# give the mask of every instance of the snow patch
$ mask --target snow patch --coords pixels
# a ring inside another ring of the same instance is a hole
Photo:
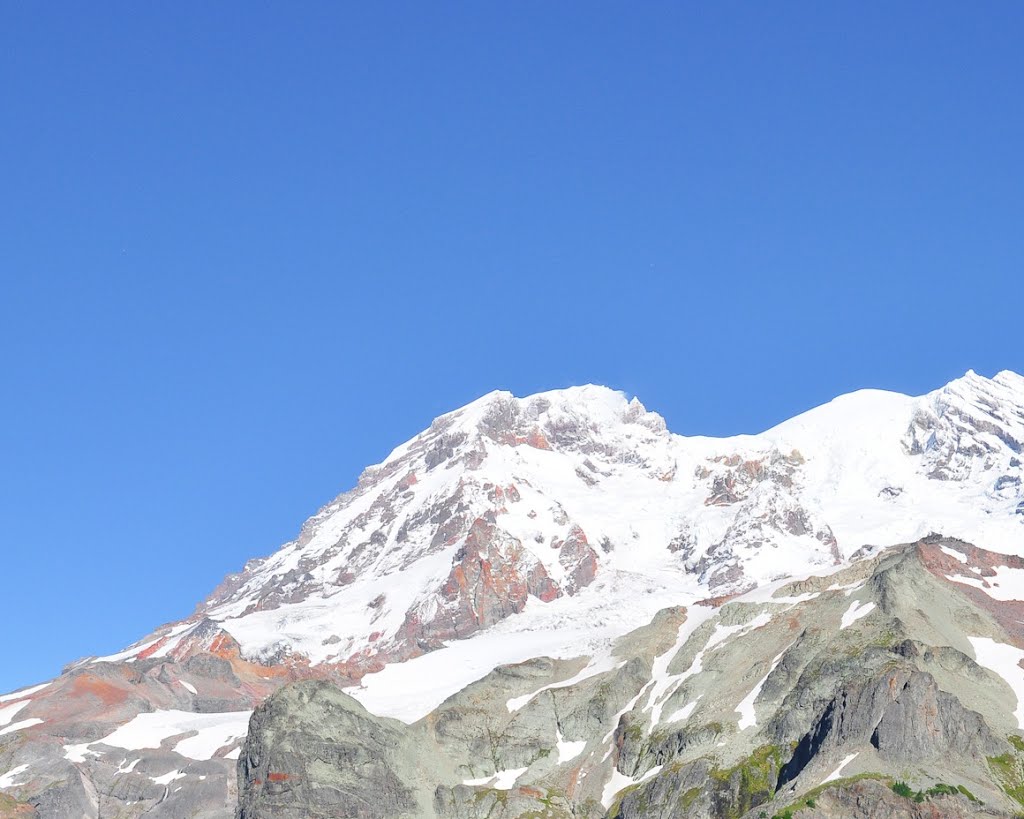
[[[984,579],[960,575],[946,576],[949,580],[978,588],[994,599],[1001,601],[1019,601],[1024,600],[1024,570],[1003,566],[994,569],[995,574]]]
[[[515,784],[519,777],[523,775],[528,769],[527,767],[516,769],[511,769],[499,771],[490,776],[477,779],[464,780],[462,784],[470,786],[482,786],[486,785],[492,789],[503,790],[510,790]]]
[[[853,601],[848,609],[842,616],[840,628],[842,630],[847,628],[860,619],[866,616],[875,609],[875,602],[862,603],[858,601]]]
[[[562,736],[560,729],[556,729],[556,739],[558,754],[558,763],[562,764],[578,757],[583,751],[587,744],[587,740],[573,741],[565,741]]]
[[[514,713],[522,708],[537,696],[545,691],[571,687],[599,674],[623,666],[625,662],[616,662],[609,654],[592,659],[587,665],[571,678],[559,682],[548,684],[531,693],[509,699],[506,704],[508,711]]]
[[[15,700],[26,698],[39,691],[51,685],[50,681],[39,685],[3,695],[0,695],[0,703]]]
[[[611,721],[612,729],[603,737],[602,744],[608,744],[613,738],[619,722],[622,716],[632,711],[641,698],[646,694],[655,682],[652,680],[642,687],[638,693],[618,712],[612,717]],[[615,746],[613,745],[609,747],[603,760],[608,758]]]
[[[177,735],[196,732],[194,736],[183,739],[173,747],[175,752],[195,760],[207,760],[213,758],[216,751],[246,735],[251,711],[211,713],[196,713],[174,710],[164,710],[140,714],[111,734],[88,745],[103,744],[130,750],[138,750],[161,747],[165,740]]]
[[[167,786],[171,782],[186,776],[187,775],[179,770],[173,770],[168,773],[157,777],[149,777],[156,784]]]
[[[25,729],[36,725],[41,724],[45,721],[38,718],[31,718],[8,726],[6,728],[0,729],[0,736]]]
[[[142,759],[140,756],[128,763],[127,757],[118,768],[116,773],[122,774],[131,773]]]
[[[689,703],[688,703],[668,717],[667,722],[671,723],[687,719],[693,711],[700,700],[700,696],[695,700]]]
[[[613,768],[610,779],[603,789],[601,803],[607,809],[611,807],[617,794],[625,788],[639,784],[653,777],[659,773],[663,766],[658,764],[639,777],[634,778],[621,773],[617,768]]]
[[[1017,700],[1017,707],[1014,712],[1019,728],[1024,728],[1024,671],[1019,664],[1024,658],[1024,651],[1013,646],[983,637],[968,637],[974,651],[977,663],[996,673],[1009,685]]]
[[[789,646],[775,657],[767,674],[760,680],[749,694],[739,704],[735,710],[741,714],[737,727],[742,731],[757,724],[754,703],[760,694],[764,684],[768,678],[774,671],[789,648]]]
[[[844,591],[845,596],[849,597],[854,592],[864,587],[867,581],[858,581],[856,582],[844,585],[832,585],[828,587],[827,591]]]
[[[652,683],[644,711],[651,711],[651,728],[657,725],[660,720],[664,703],[680,684],[690,675],[686,672],[674,675],[668,674],[668,667],[700,625],[712,618],[715,613],[709,608],[692,606],[687,609],[687,618],[679,627],[674,644],[662,654],[657,656],[652,664]]]
[[[27,700],[22,702],[18,702],[12,705],[0,709],[0,726],[8,725],[18,713],[31,703]]]
[[[942,552],[964,564],[968,563],[968,559],[966,555],[958,550],[955,550],[944,545],[940,545],[939,547]]]
[[[10,770],[6,773],[0,776],[0,789],[10,788],[18,784],[14,781],[29,768],[29,764],[22,764]]]
[[[699,625],[715,614],[710,610],[702,615],[695,614],[693,623],[683,623],[675,647],[659,657],[654,667],[654,684],[644,711],[651,711],[650,731],[661,722],[664,705],[684,681],[703,671],[703,660],[706,655],[727,642],[731,637],[760,628],[771,621],[771,616],[764,612],[758,614],[747,623],[742,625],[726,626],[717,623],[705,646],[697,653],[689,667],[679,674],[669,676],[666,672],[669,662],[682,647],[688,638]]]
[[[859,752],[856,752],[845,757],[838,767],[824,779],[822,780],[822,784],[840,779],[843,769],[853,761],[858,756]]]
[[[88,748],[91,743],[76,744],[63,746],[65,758],[74,763],[86,763],[86,756],[100,756],[99,752],[93,751]]]

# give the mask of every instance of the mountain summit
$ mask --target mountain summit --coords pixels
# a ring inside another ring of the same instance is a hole
[[[316,678],[341,686],[373,715],[413,724],[499,667],[544,657],[557,664],[583,657],[591,676],[615,669],[621,639],[684,608],[691,625],[729,600],[749,600],[784,583],[882,565],[889,548],[933,536],[982,547],[987,555],[1016,555],[1024,551],[1024,492],[1021,487],[1024,438],[1024,377],[1005,371],[990,379],[971,373],[921,398],[870,389],[845,395],[762,433],[728,438],[686,437],[669,432],[662,417],[613,389],[589,385],[519,397],[496,391],[444,416],[361,475],[357,484],[306,521],[297,539],[230,576],[185,620],[162,627],[122,653],[79,661],[50,683],[0,698],[0,787],[31,803],[41,816],[98,816],[104,803],[128,816],[233,815],[233,769],[252,709],[288,681]],[[1000,558],[962,551],[983,577]],[[925,567],[934,564],[934,547],[920,559]],[[686,644],[682,634],[662,650]]]

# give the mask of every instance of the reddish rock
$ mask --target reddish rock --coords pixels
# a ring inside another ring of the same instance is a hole
[[[943,538],[937,535],[930,535],[918,543],[917,550],[921,562],[936,577],[949,584],[979,607],[991,614],[1018,646],[1024,648],[1024,601],[994,599],[985,589],[952,579],[961,576],[975,580],[990,588],[997,577],[999,568],[1024,569],[1024,557],[993,552],[956,540]],[[966,563],[943,551],[942,546],[965,555]]]
[[[527,586],[528,592],[543,602],[549,602],[561,596],[562,592],[558,586],[550,577],[542,564],[536,563],[531,569],[527,577]]]
[[[563,584],[563,591],[570,596],[582,588],[592,583],[596,576],[598,569],[598,556],[589,545],[586,534],[580,527],[574,525],[571,530],[566,540],[559,549],[559,562],[566,569],[567,577]]]
[[[474,520],[462,545],[455,554],[451,571],[438,596],[440,605],[410,611],[396,637],[396,643],[417,646],[421,652],[437,646],[441,641],[462,638],[522,611],[530,594],[547,603],[559,596],[561,591],[538,560],[516,539],[496,526],[492,513]],[[574,558],[572,567],[575,572],[581,558]],[[580,579],[586,575],[586,569],[580,569]]]

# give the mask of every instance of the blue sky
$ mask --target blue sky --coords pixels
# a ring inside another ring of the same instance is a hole
[[[2,562],[0,691],[48,678],[76,657],[116,650],[163,622],[184,616],[225,574],[295,535],[302,520],[437,415],[498,387],[521,394],[583,382],[602,382],[636,394],[682,434],[755,432],[852,388],[879,387],[921,394],[971,369],[1023,369],[1024,231],[1024,5],[944,3],[521,3],[377,4],[109,3],[6,3],[0,11],[0,278],[0,545]]]

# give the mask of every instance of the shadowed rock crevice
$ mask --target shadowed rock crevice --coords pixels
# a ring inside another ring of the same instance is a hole
[[[792,756],[781,769],[779,778],[776,788],[778,790],[798,776],[818,753],[833,727],[833,715],[836,709],[836,704],[833,700],[828,706],[816,724],[813,730],[800,739]]]

